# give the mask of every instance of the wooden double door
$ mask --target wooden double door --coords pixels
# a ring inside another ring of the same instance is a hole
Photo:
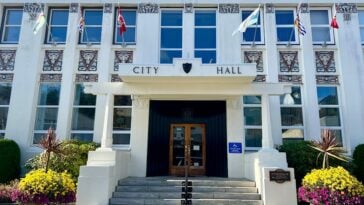
[[[169,174],[175,176],[184,176],[186,167],[188,170],[189,176],[204,176],[206,172],[206,147],[205,124],[171,124],[170,129],[169,154]]]

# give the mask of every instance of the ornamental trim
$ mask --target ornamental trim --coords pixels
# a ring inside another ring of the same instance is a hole
[[[263,58],[262,51],[244,51],[244,63],[256,63],[256,68],[257,72],[263,72],[264,70],[263,62]]]
[[[302,82],[302,76],[300,75],[278,75],[278,78],[279,82],[288,82],[301,84]]]
[[[266,13],[275,13],[275,9],[273,4],[269,3],[267,3],[266,6]]]
[[[255,79],[254,78],[253,82],[266,82],[266,76],[264,75],[257,75]]]
[[[12,71],[14,70],[15,58],[16,54],[16,50],[0,50],[0,71]]]
[[[239,13],[239,4],[219,4],[219,13]]]
[[[80,53],[79,62],[78,71],[97,71],[97,65],[98,51],[96,50],[81,50]]]
[[[299,9],[300,13],[309,13],[309,7],[308,3],[302,3],[299,5]]]
[[[139,3],[138,8],[138,13],[159,13],[159,5],[154,3]]]
[[[184,9],[185,13],[193,13],[193,4],[191,3],[185,3],[184,5]]]
[[[62,74],[41,74],[40,78],[40,82],[61,82],[62,80]]]
[[[339,4],[335,4],[337,14],[338,13],[357,13],[357,7],[355,3],[337,3]]]
[[[114,66],[114,71],[119,71],[119,64],[122,63],[133,63],[133,51],[115,51]]]
[[[104,8],[103,12],[106,13],[112,13],[112,9],[113,5],[110,3],[106,3],[104,4]]]
[[[70,6],[69,12],[72,13],[78,13],[79,4],[77,3],[71,3]]]
[[[111,82],[122,82],[122,80],[118,74],[112,74],[111,77]]]
[[[76,80],[74,81],[79,82],[98,82],[98,74],[76,74]]]
[[[279,51],[280,61],[280,72],[299,72],[299,66],[298,55],[298,51]]]
[[[10,73],[6,73],[4,74],[0,74],[0,82],[2,82],[11,83],[13,80],[14,74]]]
[[[43,71],[61,71],[62,69],[63,54],[63,50],[46,50],[45,53],[43,65]]]
[[[316,71],[320,73],[331,73],[336,72],[335,64],[335,60],[334,51],[315,51],[316,60],[315,58],[316,64]]]
[[[44,10],[44,4],[42,3],[25,3],[24,8],[24,12],[28,13],[30,21],[31,20],[36,20],[37,17],[40,12]]]
[[[316,83],[319,84],[339,84],[339,77],[336,75],[316,75]]]

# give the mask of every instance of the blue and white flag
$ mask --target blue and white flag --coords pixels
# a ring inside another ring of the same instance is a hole
[[[246,18],[232,34],[233,37],[236,33],[241,32],[241,33],[245,32],[248,27],[257,23],[259,18],[260,5]]]
[[[299,34],[301,34],[303,37],[306,33],[306,32],[305,28],[301,22],[298,13],[294,22],[295,27],[297,27]]]

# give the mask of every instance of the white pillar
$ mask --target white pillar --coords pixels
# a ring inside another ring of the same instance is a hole
[[[270,110],[269,99],[269,95],[265,94],[263,95],[262,96],[262,151],[274,150],[273,147],[273,140],[271,120]]]
[[[190,35],[194,33],[194,12],[186,13],[188,12],[183,12],[183,26],[182,33],[183,31],[182,40],[182,58],[183,58],[187,59],[194,58],[194,35]]]
[[[106,101],[104,109],[104,114],[102,126],[102,131],[101,146],[101,150],[103,150],[107,149],[111,151],[111,149],[113,141],[112,135],[113,119],[113,114],[114,96],[110,93],[109,92],[106,96]]]

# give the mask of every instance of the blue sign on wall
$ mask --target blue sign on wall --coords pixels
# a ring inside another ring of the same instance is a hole
[[[238,142],[229,142],[229,153],[238,153],[236,154],[242,153],[242,143]]]

